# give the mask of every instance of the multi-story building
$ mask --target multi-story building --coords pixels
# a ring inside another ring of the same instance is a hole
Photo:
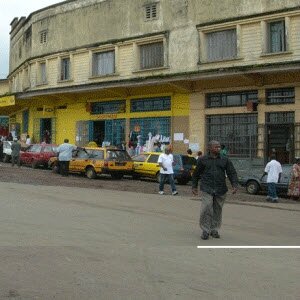
[[[150,146],[159,139],[162,143],[172,142],[175,151],[184,151],[189,147],[204,150],[209,139],[217,139],[226,145],[232,156],[251,158],[266,158],[275,147],[281,163],[291,162],[294,156],[300,156],[300,88],[299,84],[300,68],[300,0],[258,0],[246,1],[224,0],[69,0],[34,12],[27,17],[16,18],[11,22],[10,70],[9,74],[10,90],[15,96],[15,106],[10,106],[11,123],[15,122],[21,133],[29,133],[37,142],[50,134],[52,142],[60,143],[66,137],[80,146],[94,139],[99,143],[119,144],[123,142]]]
[[[10,96],[8,96],[9,90],[9,84],[7,79],[0,79],[0,136],[2,139],[2,136],[7,136],[9,131],[9,119],[7,115],[5,115],[5,107],[10,106],[15,104],[14,99],[14,97]]]

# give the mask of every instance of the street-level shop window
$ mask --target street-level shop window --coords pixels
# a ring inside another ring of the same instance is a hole
[[[239,92],[217,93],[206,94],[206,107],[208,108],[221,107],[244,106],[245,106],[249,100],[250,101],[257,102],[258,100],[258,91],[243,91]]]
[[[113,49],[112,51],[98,52],[97,52],[93,54],[92,68],[92,75],[95,76],[101,76],[110,75],[115,73],[115,52]]]
[[[278,89],[267,89],[266,92],[266,103],[269,104],[284,104],[295,103],[295,89],[293,88],[280,88]]]
[[[126,111],[126,101],[124,100],[120,100],[116,101],[110,101],[96,102],[92,102],[91,105],[91,114],[100,114],[119,113],[125,113]]]
[[[157,97],[155,98],[132,99],[131,102],[131,112],[140,112],[161,111],[166,111],[171,110],[171,97]]]
[[[214,61],[218,61],[237,58],[237,36],[236,29],[229,29],[227,30],[218,31],[214,32],[206,33],[206,42],[207,50],[206,48],[207,56],[207,61],[211,62]]]
[[[227,114],[225,115],[212,115],[206,117],[207,141],[214,140],[220,141],[221,144],[224,144],[229,151],[229,156],[244,157],[257,157],[257,141],[258,131],[257,118],[257,114]]]
[[[164,46],[163,41],[159,42],[155,42],[147,44],[143,44],[139,46],[140,54],[140,68],[141,70],[148,69],[164,67]]]

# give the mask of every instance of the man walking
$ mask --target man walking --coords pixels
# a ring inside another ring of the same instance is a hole
[[[65,139],[63,144],[60,145],[57,149],[57,151],[59,154],[58,158],[59,162],[60,174],[63,176],[68,176],[69,174],[69,164],[72,157],[72,151],[76,149],[77,147],[74,145],[70,144],[68,139]]]
[[[21,144],[19,143],[17,138],[14,138],[11,147],[12,152],[11,153],[11,164],[13,168],[14,166],[14,165],[16,162],[19,168],[20,166],[20,158]]]
[[[165,149],[165,153],[160,154],[158,161],[160,168],[160,177],[159,190],[159,194],[162,195],[164,194],[164,184],[166,180],[168,180],[171,186],[172,191],[172,195],[176,195],[178,194],[174,181],[174,174],[173,167],[174,161],[172,153],[171,155],[171,151],[170,147],[166,147]]]
[[[238,186],[238,180],[236,171],[232,163],[228,158],[229,157],[220,156],[220,151],[221,147],[219,141],[210,141],[208,145],[208,154],[203,156],[198,159],[196,168],[193,174],[192,181],[193,179],[192,187],[192,191],[194,195],[198,194],[197,188],[199,179],[200,179],[200,197],[202,201],[199,224],[203,232],[201,236],[202,240],[207,240],[210,235],[215,238],[220,238],[218,230],[220,229],[222,220],[222,208],[226,198],[226,194],[228,190],[226,183],[226,173],[232,185],[232,193],[235,194]]]
[[[268,195],[266,200],[271,202],[274,203],[278,203],[278,198],[276,188],[276,183],[279,183],[280,181],[281,176],[282,172],[282,167],[280,163],[276,160],[276,154],[272,153],[270,159],[271,157],[271,161],[266,165],[263,176],[268,175],[267,178]]]

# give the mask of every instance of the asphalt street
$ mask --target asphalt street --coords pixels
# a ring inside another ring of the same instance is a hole
[[[147,194],[99,189],[56,186],[45,186],[0,182],[1,195],[0,210],[0,299],[194,299],[298,299],[300,292],[299,285],[300,253],[299,249],[197,249],[198,245],[220,246],[225,245],[300,245],[299,210],[293,210],[289,205],[279,207],[242,205],[229,203],[225,204],[221,234],[221,239],[201,240],[198,219],[200,203],[197,199],[178,196]]]

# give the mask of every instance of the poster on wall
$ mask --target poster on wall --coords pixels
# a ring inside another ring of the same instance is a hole
[[[182,133],[174,133],[174,141],[183,141],[184,139],[184,134]]]

